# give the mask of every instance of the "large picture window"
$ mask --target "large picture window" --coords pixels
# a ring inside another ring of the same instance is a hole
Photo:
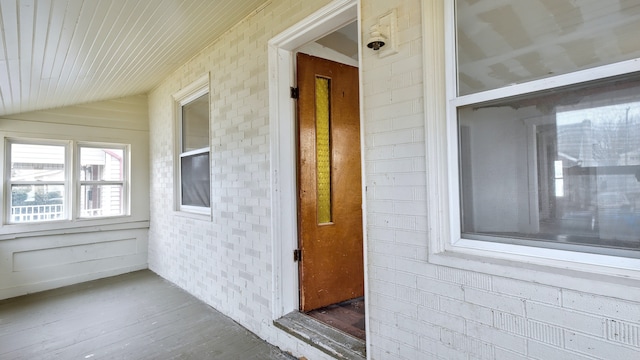
[[[574,2],[478,1],[456,0],[455,5],[453,68],[449,102],[450,133],[455,135],[457,193],[453,198],[459,218],[454,231],[464,239],[552,248],[640,258],[640,68],[634,59],[640,58],[640,47],[636,39],[640,29],[640,4],[628,2]]]
[[[185,91],[175,97],[178,105],[178,119],[177,124],[178,130],[178,159],[177,166],[178,172],[177,177],[179,186],[177,188],[178,209],[182,211],[201,213],[210,213],[210,140],[209,129],[210,111],[208,85],[208,76],[188,87]]]

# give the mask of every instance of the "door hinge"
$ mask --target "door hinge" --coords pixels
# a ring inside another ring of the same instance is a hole
[[[293,252],[293,254],[294,262],[298,262],[302,260],[302,251],[299,249],[295,249]]]
[[[299,89],[296,87],[290,87],[290,94],[292,99],[298,99],[299,97]]]

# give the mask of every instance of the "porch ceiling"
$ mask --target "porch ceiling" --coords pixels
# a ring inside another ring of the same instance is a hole
[[[120,97],[148,92],[162,80],[235,24],[265,4],[269,0],[158,0],[150,1],[128,0],[96,1],[92,0],[1,0],[0,8],[0,116],[5,115]]]

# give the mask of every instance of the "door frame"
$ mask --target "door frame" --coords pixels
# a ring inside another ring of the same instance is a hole
[[[272,277],[272,316],[274,321],[289,313],[299,310],[299,288],[298,263],[293,261],[293,251],[298,248],[296,157],[297,150],[296,139],[296,105],[290,94],[290,87],[296,86],[294,50],[309,42],[314,41],[360,18],[359,7],[359,0],[335,0],[329,4],[273,38],[268,43],[270,147],[271,205]],[[365,180],[363,155],[364,151],[362,96],[363,98],[361,60],[359,60],[361,162],[362,169],[363,211],[363,251],[365,274],[365,297],[368,292],[367,268],[366,221],[364,184]],[[358,45],[359,59],[363,59],[360,35]],[[365,301],[365,312],[368,313],[368,302]],[[367,316],[367,335],[369,339],[369,329]]]

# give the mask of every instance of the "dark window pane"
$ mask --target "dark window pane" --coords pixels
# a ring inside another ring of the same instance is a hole
[[[181,190],[182,198],[182,205],[202,207],[210,207],[210,182],[209,159],[209,152],[188,156],[181,157],[182,181],[182,186]]]

